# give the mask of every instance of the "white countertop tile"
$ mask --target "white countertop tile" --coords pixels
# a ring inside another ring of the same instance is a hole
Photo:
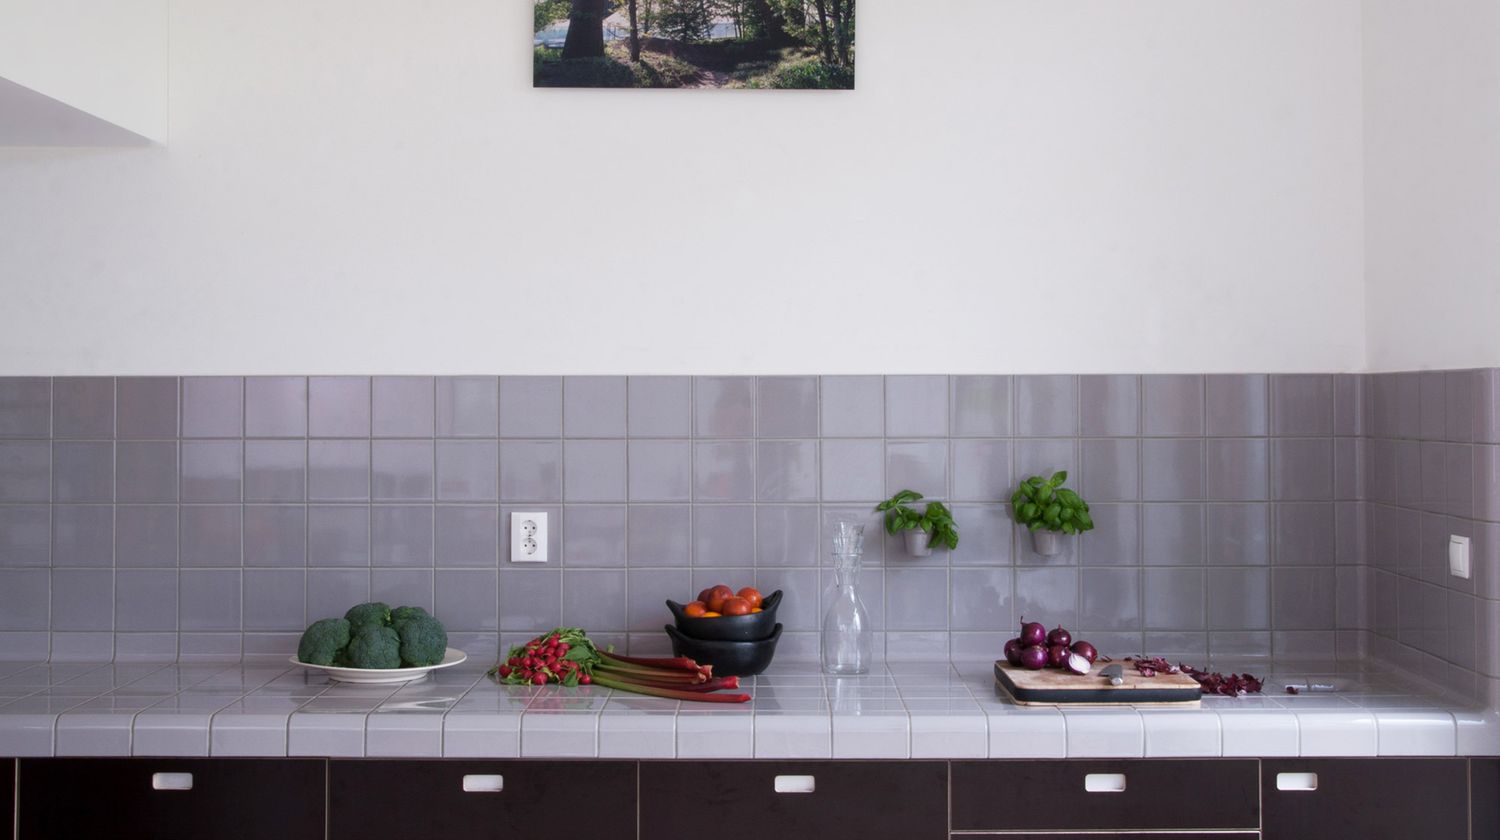
[[[372,686],[334,683],[318,673],[272,661],[252,660],[241,663],[7,663],[0,671],[0,753],[20,755],[435,756],[503,758],[520,756],[656,758],[981,758],[1493,754],[1500,751],[1500,713],[1466,707],[1423,691],[1421,684],[1372,662],[1235,663],[1233,670],[1267,674],[1265,696],[1205,697],[1200,709],[1018,706],[995,689],[988,662],[895,662],[860,677],[824,677],[813,662],[778,662],[772,673],[742,680],[742,690],[755,698],[745,705],[714,705],[648,697],[596,687],[499,686],[484,676],[481,662],[405,685]],[[1300,695],[1285,694],[1287,684],[1305,687]]]

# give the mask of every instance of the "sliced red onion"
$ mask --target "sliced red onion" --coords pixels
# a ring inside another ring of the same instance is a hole
[[[1066,663],[1066,668],[1071,672],[1078,675],[1084,675],[1090,672],[1092,664],[1088,658],[1078,653],[1071,653],[1067,656]]]

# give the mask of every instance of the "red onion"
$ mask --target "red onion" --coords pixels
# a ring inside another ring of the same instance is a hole
[[[1080,640],[1072,644],[1071,648],[1072,652],[1086,658],[1091,665],[1098,659],[1097,649],[1089,642]]]
[[[1062,645],[1052,645],[1047,650],[1047,663],[1048,667],[1059,668],[1063,668],[1070,653],[1069,649]]]
[[[1021,666],[1021,653],[1023,646],[1019,638],[1014,638],[1006,642],[1004,646],[1004,654],[1007,661],[1010,665],[1017,667]]]
[[[1047,632],[1043,624],[1035,622],[1028,623],[1023,620],[1019,637],[1022,647],[1040,646],[1045,644]]]
[[[1071,672],[1078,675],[1084,675],[1089,673],[1092,664],[1088,658],[1078,653],[1069,653],[1066,659],[1066,669]]]
[[[1059,645],[1066,648],[1072,644],[1072,637],[1070,632],[1059,625],[1047,635],[1047,641],[1049,645]]]
[[[1048,657],[1046,649],[1037,644],[1024,648],[1020,654],[1022,667],[1031,670],[1040,670],[1046,667]]]

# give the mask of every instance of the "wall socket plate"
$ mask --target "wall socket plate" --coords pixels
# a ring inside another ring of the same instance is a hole
[[[513,512],[511,522],[511,548],[510,557],[512,563],[545,563],[548,559],[548,514],[544,512]]]
[[[1450,535],[1448,551],[1450,575],[1467,580],[1471,576],[1470,563],[1470,537],[1455,535]]]

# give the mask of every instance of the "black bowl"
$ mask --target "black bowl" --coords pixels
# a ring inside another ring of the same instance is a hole
[[[686,636],[668,624],[664,628],[671,639],[674,655],[688,657],[701,664],[712,664],[714,676],[752,676],[763,672],[771,663],[782,629],[782,624],[776,624],[770,636],[756,641],[715,641],[695,639]]]
[[[677,629],[684,635],[698,640],[747,642],[765,639],[770,636],[776,624],[775,615],[783,593],[778,590],[762,600],[761,613],[754,613],[741,616],[723,616],[707,618],[693,618],[683,615],[683,605],[668,599],[665,603],[674,616]]]

